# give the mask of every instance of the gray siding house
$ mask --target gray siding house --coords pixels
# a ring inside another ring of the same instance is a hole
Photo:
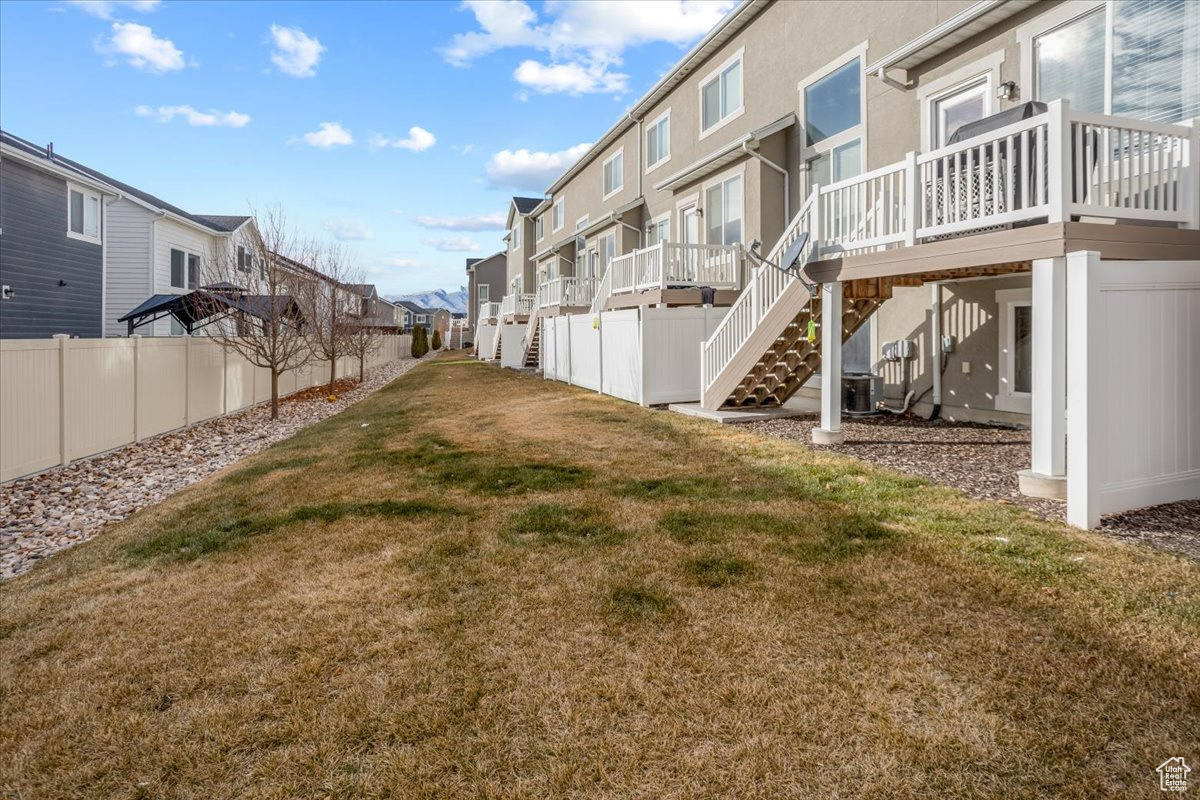
[[[43,338],[58,334],[87,337],[101,336],[105,311],[103,300],[106,268],[106,205],[114,196],[100,183],[54,160],[48,150],[0,133],[0,338]]]
[[[468,278],[467,311],[468,329],[473,333],[478,327],[480,307],[483,303],[492,302],[499,303],[506,292],[507,282],[507,252],[501,251],[482,259],[471,258],[466,260],[466,270]]]

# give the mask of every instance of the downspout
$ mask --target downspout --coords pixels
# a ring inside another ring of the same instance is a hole
[[[750,147],[751,141],[744,141],[742,144],[742,150],[748,155],[752,156],[778,173],[783,177],[783,224],[785,229],[788,224],[791,220],[790,213],[790,195],[789,176],[787,170],[765,157],[756,149]]]

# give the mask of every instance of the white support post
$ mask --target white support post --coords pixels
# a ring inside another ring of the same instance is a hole
[[[821,285],[821,426],[812,431],[813,444],[829,445],[840,444],[845,438],[840,426],[841,404],[842,350],[842,306],[843,288],[841,282],[832,282]]]
[[[1096,446],[1104,433],[1098,429],[1098,417],[1089,413],[1093,387],[1098,384],[1104,369],[1112,367],[1104,364],[1104,351],[1098,317],[1100,294],[1098,283],[1093,277],[1099,262],[1099,252],[1084,251],[1069,253],[1066,258],[1067,284],[1070,290],[1067,296],[1067,395],[1068,401],[1067,426],[1067,457],[1070,468],[1067,478],[1067,522],[1079,528],[1096,528],[1100,523],[1099,496],[1103,448]]]
[[[1069,114],[1069,102],[1061,99],[1050,102],[1047,129],[1047,176],[1048,220],[1053,223],[1069,221],[1070,217],[1067,209],[1071,201],[1071,184],[1073,172]]]
[[[921,201],[919,188],[918,155],[916,151],[909,151],[905,157],[904,186],[905,236],[905,245],[910,247],[916,245],[916,232],[919,224],[918,213]]]
[[[68,377],[70,371],[68,361],[69,334],[56,334],[51,337],[59,341],[59,426],[60,448],[60,465],[64,466],[68,464],[70,460],[68,441],[69,430],[68,419],[69,406],[68,401],[69,394]]]
[[[1031,426],[1032,430],[1031,469],[1019,472],[1019,486],[1022,493],[1030,496],[1066,499],[1066,444],[1067,270],[1066,259],[1060,258],[1034,260],[1032,267],[1032,371]]]
[[[1183,226],[1193,230],[1200,229],[1200,117],[1191,120],[1191,130],[1186,146],[1188,150],[1188,162],[1181,181],[1181,197],[1186,205],[1187,215],[1187,221]]]

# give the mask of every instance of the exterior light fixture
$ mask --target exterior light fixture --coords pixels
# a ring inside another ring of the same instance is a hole
[[[1015,99],[1017,96],[1017,84],[1013,81],[1004,81],[999,84],[996,91],[996,97],[1001,100],[1008,101]]]

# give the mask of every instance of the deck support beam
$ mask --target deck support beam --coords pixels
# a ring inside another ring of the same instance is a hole
[[[821,426],[812,431],[813,444],[831,445],[839,444],[845,440],[841,428],[842,330],[843,287],[841,282],[823,283],[820,290],[821,303]]]
[[[1033,319],[1031,409],[1031,469],[1018,474],[1021,493],[1032,496],[1066,499],[1066,343],[1067,267],[1065,258],[1035,259],[1032,264],[1032,309]]]

